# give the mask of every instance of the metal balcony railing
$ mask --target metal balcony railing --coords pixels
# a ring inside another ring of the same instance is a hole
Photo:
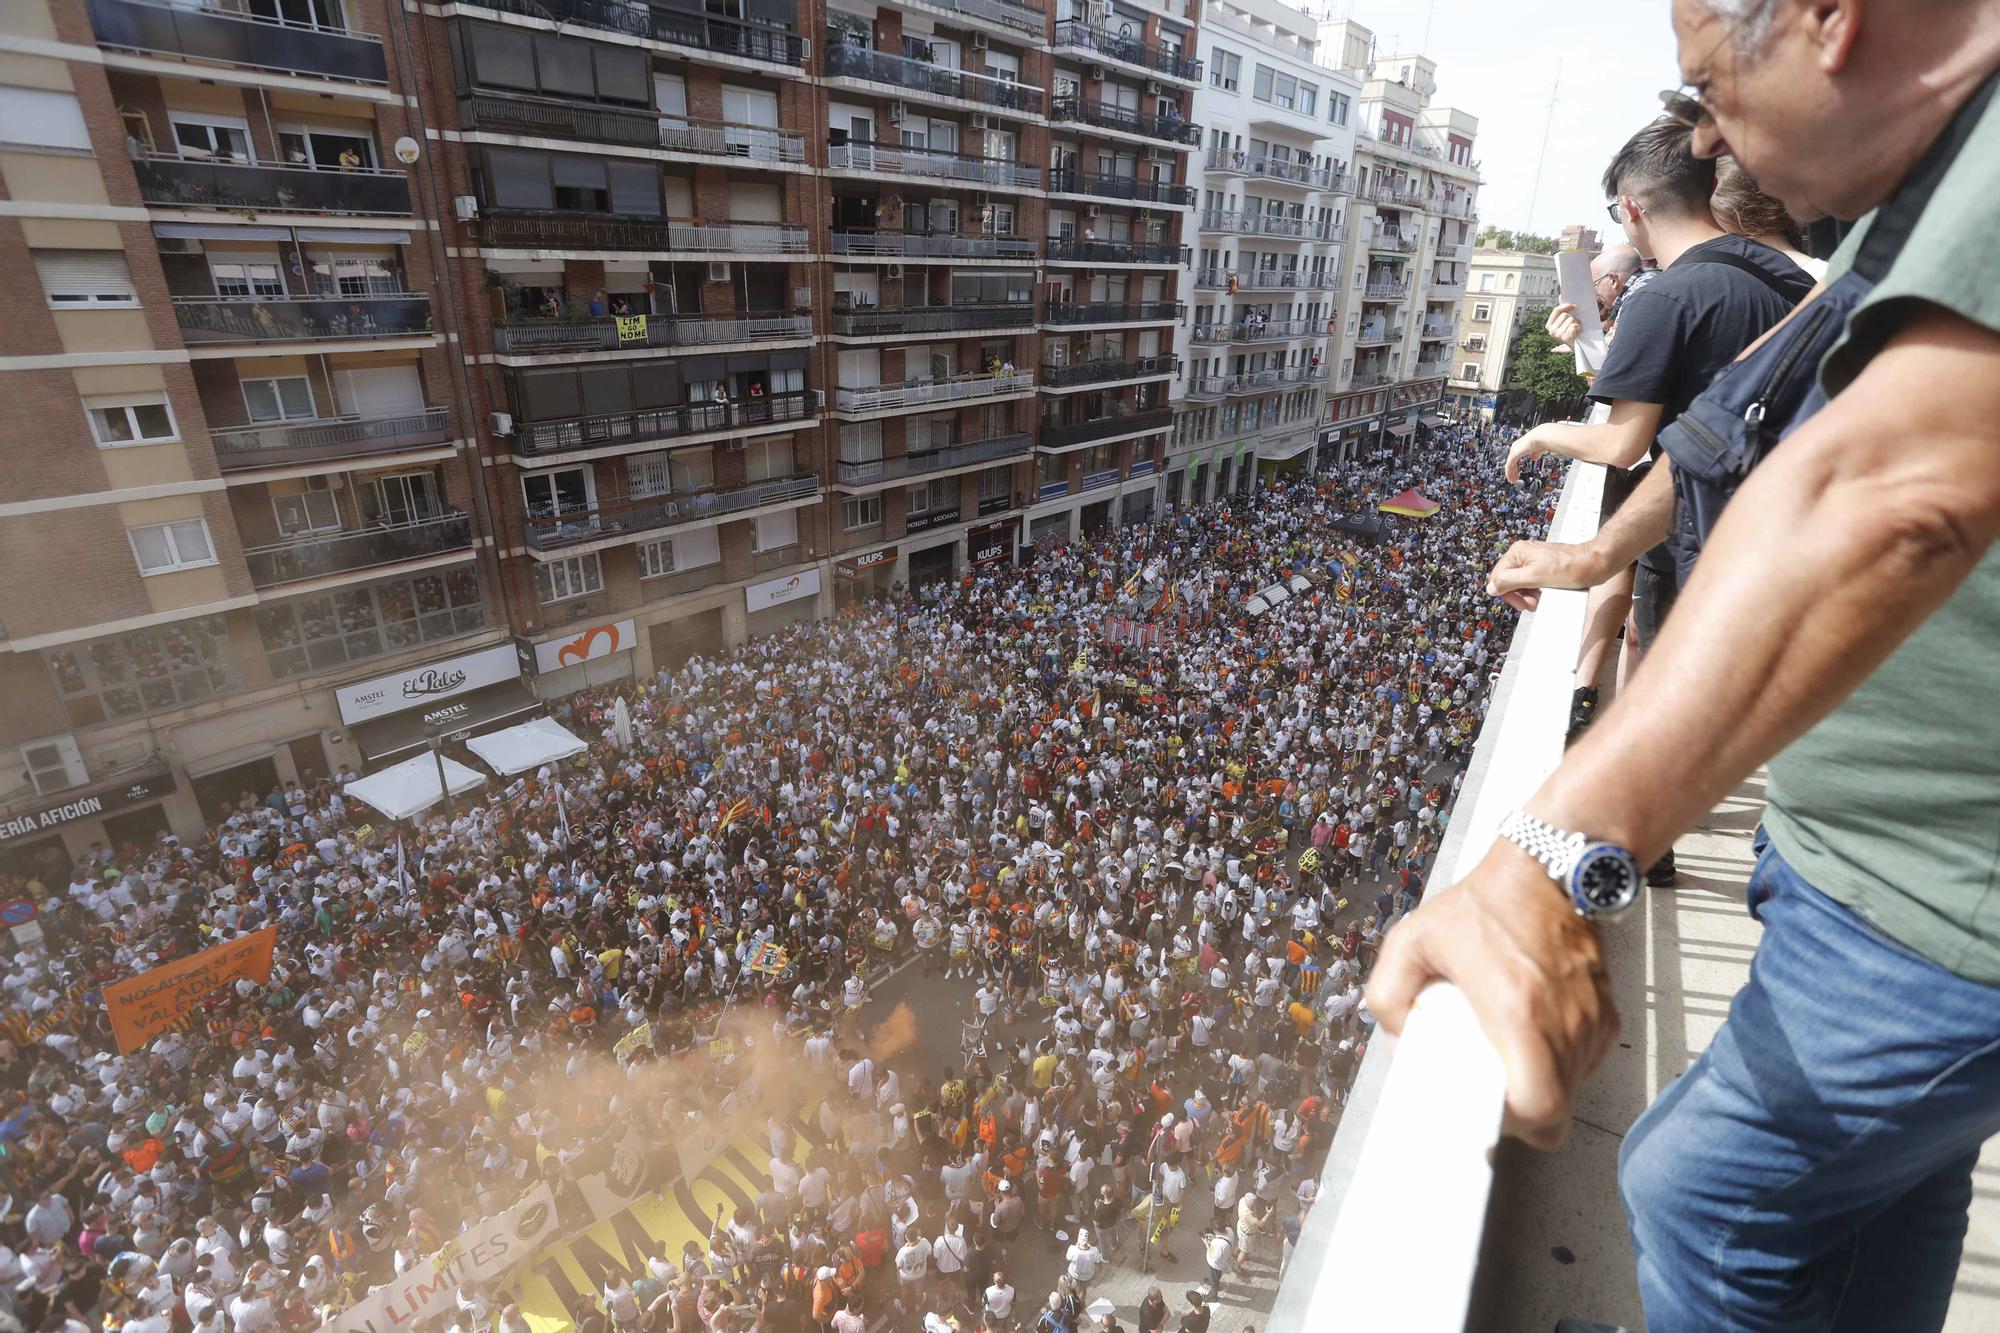
[[[1044,322],[1050,324],[1078,325],[1136,322],[1161,322],[1178,320],[1185,311],[1182,303],[1175,301],[1147,301],[1121,304],[1087,303],[1049,303],[1044,315]]]
[[[1192,187],[1175,185],[1169,182],[1136,179],[1132,177],[1081,172],[1073,170],[1058,170],[1051,173],[1049,188],[1052,193],[1079,194],[1105,198],[1185,206],[1194,203],[1195,193]]]
[[[1045,101],[1042,88],[962,70],[950,69],[929,62],[866,48],[849,41],[830,42],[826,54],[826,75],[831,78],[846,77],[886,84],[933,96],[958,99],[1024,115],[1040,115]]]
[[[1373,301],[1378,300],[1397,301],[1407,296],[1411,289],[1409,283],[1389,282],[1369,282],[1364,289],[1364,299]]]
[[[1000,259],[1033,259],[1038,254],[1033,240],[1012,237],[967,236],[865,231],[835,231],[829,234],[832,254],[862,257],[934,257]]]
[[[1297,289],[1305,285],[1305,274],[1295,269],[1259,269],[1238,274],[1238,288],[1246,290]]]
[[[673,250],[694,253],[751,254],[792,254],[806,252],[809,242],[807,231],[802,226],[755,222],[734,222],[711,225],[670,222],[668,234]]]
[[[1067,388],[1107,382],[1174,375],[1179,371],[1179,360],[1170,356],[1154,356],[1129,360],[1095,360],[1059,366],[1043,365],[1039,373],[1041,386],[1051,388]]]
[[[1046,13],[1013,0],[920,0],[925,4],[960,14],[978,18],[1033,35],[1038,41],[1046,29]]]
[[[1361,389],[1384,386],[1392,382],[1393,376],[1385,372],[1366,371],[1354,373],[1350,381],[1351,387]]]
[[[1033,439],[1026,433],[1010,433],[1001,436],[876,460],[855,462],[843,460],[837,463],[837,479],[844,484],[861,485],[930,473],[1027,454]]]
[[[545,421],[517,422],[510,448],[515,455],[529,458],[619,444],[671,439],[724,431],[745,431],[772,424],[813,418],[821,404],[821,394],[813,390],[800,390],[722,403],[693,403],[679,406]]]
[[[803,163],[805,159],[804,138],[771,127],[682,117],[659,119],[657,131],[659,147],[664,150],[766,163]]]
[[[1160,116],[1077,97],[1058,97],[1052,103],[1049,118],[1053,121],[1086,124],[1097,127],[1113,129],[1184,146],[1199,145],[1201,134],[1201,127],[1178,116]]]
[[[287,74],[322,77],[363,84],[386,85],[386,60],[379,36],[289,19],[267,18],[223,6],[198,3],[156,3],[151,0],[88,0],[87,9],[99,45],[139,52]]]
[[[852,387],[840,386],[835,389],[835,406],[839,411],[856,412],[895,409],[933,403],[941,403],[987,398],[1030,390],[1036,385],[1033,373],[1016,371],[1012,373],[963,375],[941,380],[914,380],[902,383]]]
[[[1170,50],[1159,44],[1116,34],[1077,19],[1067,19],[1058,23],[1055,32],[1055,46],[1086,50],[1106,58],[1145,68],[1177,79],[1199,82],[1202,76],[1202,62]]]
[[[367,169],[341,170],[182,157],[174,154],[148,154],[134,158],[133,167],[143,201],[161,207],[372,216],[409,216],[412,211],[409,182],[404,172]]]
[[[1442,359],[1425,360],[1420,358],[1411,364],[1409,372],[1411,378],[1423,378],[1447,374],[1448,362]]]
[[[1074,237],[1050,237],[1045,246],[1047,260],[1056,263],[1128,264],[1152,263],[1185,264],[1190,252],[1188,247],[1161,243],[1098,240]]]
[[[701,345],[800,338],[811,336],[811,316],[773,312],[679,318],[662,315],[643,315],[622,320],[614,316],[578,319],[514,320],[493,327],[495,352],[514,355],[543,355]]]
[[[475,223],[483,246],[513,248],[666,250],[674,246],[672,226],[664,217],[601,213],[592,211],[553,209],[527,209],[484,207]]]
[[[1345,226],[1326,219],[1313,224],[1309,224],[1304,234],[1305,239],[1324,242],[1345,242],[1347,233]]]
[[[286,341],[376,339],[428,335],[433,331],[430,298],[416,293],[273,297],[174,297],[172,304],[183,341],[192,345],[257,344]]]
[[[660,119],[655,110],[613,106],[492,89],[476,89],[458,97],[459,114],[462,128],[644,147],[657,146],[660,133]]]
[[[1083,421],[1063,423],[1044,422],[1040,428],[1037,444],[1045,448],[1063,448],[1107,438],[1166,428],[1171,425],[1173,413],[1168,409],[1162,408],[1139,412],[1117,409],[1106,415]]]
[[[1033,301],[892,308],[868,307],[834,311],[831,318],[831,333],[848,336],[872,336],[907,333],[912,334],[1030,327],[1034,321]]]
[[[1304,162],[1251,156],[1246,150],[1214,148],[1207,153],[1206,166],[1211,173],[1237,174],[1315,189],[1333,189],[1336,181],[1343,179],[1333,169],[1316,167]]]
[[[828,167],[833,168],[915,176],[1016,189],[1038,189],[1041,183],[1041,168],[1011,159],[966,155],[880,143],[851,142],[829,146]]]
[[[1328,327],[1324,321],[1307,319],[1253,321],[1247,320],[1195,325],[1191,340],[1200,344],[1251,343],[1301,338],[1325,333]]]
[[[554,514],[529,514],[523,529],[526,546],[544,551],[629,533],[657,530],[723,514],[732,513],[795,500],[815,498],[819,493],[819,478],[813,473],[800,473],[782,478],[758,481],[735,487],[653,496],[622,496],[600,500],[596,504]]]
[[[246,549],[244,553],[253,586],[262,588],[426,557],[471,547],[470,521],[463,512],[451,511],[400,524],[383,524],[356,531],[322,535]]]
[[[809,44],[790,30],[759,22],[748,22],[700,13],[617,0],[468,0],[469,5],[649,39],[741,58],[796,67],[807,63]]]
[[[451,438],[450,410],[443,407],[427,407],[416,412],[376,418],[338,418],[304,422],[287,422],[237,428],[211,429],[210,438],[221,468],[226,471],[389,453],[442,442]]]
[[[1422,340],[1431,341],[1448,340],[1454,335],[1450,327],[1442,323],[1426,321],[1420,328],[1419,335]]]
[[[1355,337],[1354,346],[1359,347],[1390,345],[1401,341],[1406,329],[1372,328],[1364,326]]]
[[[1438,301],[1455,300],[1465,295],[1466,287],[1463,281],[1437,282],[1432,284],[1426,294],[1426,301]]]

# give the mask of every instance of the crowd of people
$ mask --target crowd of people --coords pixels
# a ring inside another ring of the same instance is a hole
[[[1496,553],[1547,526],[1557,471],[1531,462],[1521,485],[1502,479],[1500,442],[1454,427],[1408,456],[1338,466],[895,598],[551,705],[590,751],[397,831],[344,793],[339,774],[244,796],[200,841],[99,849],[63,884],[15,886],[43,899],[44,941],[4,963],[0,1176],[13,1201],[0,1225],[0,1282],[28,1332],[265,1333],[310,1329],[546,1181],[569,1225],[580,1220],[574,1182],[637,1126],[663,1154],[735,1076],[659,1078],[724,1038],[794,1072],[799,1117],[768,1115],[768,1188],[677,1252],[564,1299],[578,1327],[733,1333],[938,1327],[1207,1329],[1210,1301],[1288,1254],[1370,1026],[1359,988],[1384,929],[1419,900],[1515,614],[1481,586]],[[270,982],[236,981],[143,1050],[120,1055],[103,1020],[102,986],[273,923],[279,938]],[[963,1014],[957,1051],[885,1043],[868,987],[892,965],[922,966],[921,991]],[[529,1333],[515,1283],[465,1284],[420,1333]],[[1195,1257],[1208,1282],[1123,1309],[1091,1294],[1113,1265],[1177,1263]],[[1366,531],[1380,500],[1418,484],[1439,510]],[[1298,591],[1257,615],[1250,599],[1275,582]]]

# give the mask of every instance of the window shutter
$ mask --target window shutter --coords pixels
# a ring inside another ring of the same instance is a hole
[[[685,570],[720,563],[718,528],[707,528],[691,531],[672,538],[675,565],[678,569]]]
[[[136,302],[136,293],[123,254],[116,251],[44,251],[34,253],[34,261],[49,301],[58,304],[78,304]]]
[[[0,87],[0,135],[6,142],[33,147],[48,147],[90,151],[92,142],[77,98],[70,92],[14,87]]]

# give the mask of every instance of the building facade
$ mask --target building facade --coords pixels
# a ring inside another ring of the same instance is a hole
[[[1017,0],[748,0],[729,6],[504,0],[421,8],[373,0],[167,4],[155,0],[22,0],[0,38],[5,240],[15,313],[0,338],[0,380],[16,405],[13,486],[0,503],[0,546],[13,576],[0,596],[1,754],[0,859],[14,866],[171,829],[190,835],[248,789],[419,752],[433,729],[493,726],[581,685],[666,667],[900,584],[920,585],[1150,513],[1159,493],[1186,303],[1200,68],[1194,0],[1037,6]]]
[[[1448,407],[1462,419],[1494,420],[1503,407],[1502,396],[1511,378],[1516,340],[1531,314],[1547,310],[1559,301],[1555,259],[1551,255],[1477,248],[1470,263],[1469,288],[1459,320],[1447,394]]]

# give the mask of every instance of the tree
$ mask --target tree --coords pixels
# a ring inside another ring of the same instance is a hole
[[[1478,247],[1538,254],[1555,254],[1559,248],[1559,243],[1556,239],[1507,229],[1489,228],[1478,235],[1476,243]]]
[[[1575,371],[1572,351],[1550,337],[1546,329],[1549,306],[1524,312],[1513,344],[1512,359],[1506,379],[1506,387],[1521,389],[1533,395],[1546,414],[1582,396],[1587,390],[1587,382]]]

